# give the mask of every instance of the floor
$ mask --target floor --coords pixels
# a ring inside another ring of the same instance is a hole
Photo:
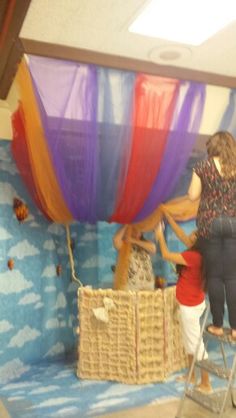
[[[142,418],[146,417],[151,418],[164,418],[162,417],[171,418],[175,418],[179,404],[179,400],[174,400],[170,402],[160,403],[156,402],[155,404],[142,407],[138,408],[128,409],[130,410],[121,411],[111,414],[100,416],[100,418]],[[190,401],[191,400],[186,400],[182,416],[182,418],[215,418],[216,414],[212,413]],[[236,408],[230,407],[225,411],[223,418],[236,418]]]
[[[76,376],[76,365],[73,358],[56,362],[35,364],[23,375],[13,381],[0,385],[0,418],[89,418],[93,417],[108,418],[155,418],[163,417],[170,418],[176,418],[178,405],[184,391],[184,383],[176,380],[181,372],[171,375],[165,382],[142,385],[127,385],[117,382],[82,380]],[[181,418],[212,418],[217,416],[187,399]],[[222,380],[213,376],[211,380],[215,394],[222,386]],[[224,416],[224,418],[236,418],[236,409],[231,408]],[[230,368],[235,352],[234,350],[226,353]],[[215,362],[220,362],[222,358],[214,348],[212,355]]]

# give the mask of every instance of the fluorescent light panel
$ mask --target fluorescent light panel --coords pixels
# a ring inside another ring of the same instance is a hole
[[[195,45],[199,45],[230,23],[236,19],[236,0],[152,0],[129,28],[129,32],[137,33],[146,36],[153,37],[185,44]]]

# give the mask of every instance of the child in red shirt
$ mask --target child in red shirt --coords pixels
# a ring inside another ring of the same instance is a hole
[[[155,231],[156,238],[159,242],[162,258],[177,265],[178,280],[176,286],[176,297],[179,304],[180,312],[180,316],[184,347],[188,355],[190,369],[192,363],[194,354],[200,337],[200,319],[205,309],[205,294],[203,290],[202,257],[198,247],[196,232],[195,231],[188,236],[184,232],[166,211],[164,213],[167,219],[175,233],[188,248],[187,250],[180,253],[170,252],[166,244],[163,232],[163,223],[159,224]],[[201,370],[201,381],[197,388],[205,393],[210,393],[212,390],[208,374],[205,370]],[[198,360],[206,359],[208,356],[202,339],[198,354]],[[191,377],[191,382],[195,383],[194,371]],[[184,376],[180,379],[186,379],[188,376]]]

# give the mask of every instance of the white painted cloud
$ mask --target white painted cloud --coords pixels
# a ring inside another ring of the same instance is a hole
[[[38,302],[34,307],[35,310],[42,308],[44,305],[44,303],[42,302]]]
[[[29,225],[30,227],[34,228],[38,228],[41,226],[39,224],[35,222],[31,222]]]
[[[12,402],[22,400],[24,399],[24,396],[11,396],[13,397],[9,397],[6,399],[10,402]]]
[[[57,319],[59,318],[50,318],[46,323],[45,325],[46,329],[54,329],[59,328],[67,326],[66,325],[65,321],[61,321]]]
[[[24,296],[20,299],[18,303],[19,305],[23,305],[32,304],[40,301],[41,300],[41,296],[32,292],[33,293],[29,293]]]
[[[83,241],[89,242],[91,241],[95,241],[99,239],[99,235],[95,232],[88,232],[90,231],[87,232],[81,236],[80,240]]]
[[[84,262],[81,267],[84,268],[97,268],[99,265],[99,260],[98,262],[99,256],[94,255],[94,256],[91,257]]]
[[[52,265],[49,265],[43,270],[42,277],[51,278],[56,276],[56,268],[54,264],[50,264]]]
[[[60,255],[67,255],[68,253],[68,248],[66,247],[60,247],[59,249],[58,247],[57,253]]]
[[[53,292],[57,291],[56,290],[56,286],[46,286],[44,290],[44,291],[48,293]]]
[[[130,399],[127,397],[125,398],[113,398],[107,399],[103,401],[96,403],[91,404],[89,408],[91,410],[103,408],[105,408],[116,405],[124,403],[128,401]]]
[[[16,392],[16,390],[18,395],[21,392],[18,390],[23,389],[22,393],[24,393],[24,389],[28,388],[29,386],[30,388],[33,386],[38,386],[39,384],[38,382],[34,382],[30,380],[26,381],[23,381],[15,383],[10,383],[8,384],[2,388],[0,389],[3,390],[7,391]],[[18,362],[19,365],[21,362],[19,364],[19,359],[16,359]],[[17,363],[16,364],[17,366]]]
[[[16,246],[11,247],[10,251],[8,252],[8,256],[13,257],[20,259],[22,259],[25,257],[30,256],[34,256],[39,254],[40,253],[38,249],[33,245],[28,242],[28,240],[24,240],[14,245]]]
[[[55,375],[54,380],[60,380],[66,378],[71,375],[72,372],[73,374],[73,367],[68,368],[70,369],[63,370],[59,372]]]
[[[4,384],[11,380],[18,378],[23,374],[30,369],[30,366],[24,364],[17,358],[5,363],[4,366],[0,367],[0,380],[1,384]],[[7,386],[4,386],[3,390],[7,390]]]
[[[55,244],[53,240],[51,238],[50,240],[46,240],[43,245],[43,248],[47,250],[51,251],[55,250],[56,246],[55,248]]]
[[[31,214],[33,213],[29,213],[29,214],[26,219],[26,220],[24,221],[29,223],[34,221],[35,219],[35,217]]]
[[[65,347],[63,343],[59,342],[57,343],[53,346],[51,348],[45,355],[44,357],[51,357],[61,354],[65,352]]]
[[[38,395],[47,393],[60,389],[60,387],[55,385],[48,385],[50,386],[41,387],[34,389],[28,393],[31,395]]]
[[[0,182],[0,192],[1,190],[0,197],[0,204],[3,204],[10,205],[12,208],[14,196],[19,198],[19,196],[16,191],[9,182]]]
[[[56,310],[57,309],[62,309],[66,308],[67,304],[66,298],[65,297],[63,293],[61,292],[60,292],[57,297],[57,298],[54,309]]]
[[[58,398],[52,398],[37,404],[36,406],[33,406],[28,409],[36,409],[45,407],[49,407],[61,405],[68,403],[72,403],[77,401],[77,398],[65,398],[62,397]]]
[[[85,229],[91,231],[89,230],[94,230],[92,231],[96,230],[96,226],[94,225],[92,225],[88,223],[87,223],[83,226],[85,226]]]
[[[75,417],[75,414],[78,417],[80,417],[80,409],[74,406],[70,406],[72,407],[64,408],[57,410],[57,416],[62,416],[63,418],[67,416],[70,417],[73,413],[73,417]],[[53,413],[49,416],[55,418],[55,413]]]
[[[126,395],[130,394],[134,392],[138,392],[142,390],[148,386],[148,387],[152,387],[154,385],[144,385],[146,386],[138,385],[133,385],[119,384],[119,383],[113,386],[110,386],[107,390],[100,394],[95,398],[100,399],[109,399],[115,397]]]
[[[82,264],[82,268],[102,268],[108,265],[111,265],[113,261],[111,258],[103,256],[97,256],[95,255],[88,259]]]
[[[59,236],[63,235],[65,232],[64,228],[61,225],[54,223],[50,225],[47,230],[51,233]]]
[[[13,270],[11,271],[7,270],[7,271],[0,273],[0,293],[4,294],[19,293],[27,289],[32,288],[33,284],[31,281],[27,281],[24,277],[19,270]]]
[[[4,320],[0,321],[0,333],[4,333],[9,331],[9,330],[14,328],[12,324],[8,321],[7,320]]]
[[[11,338],[10,343],[9,341],[8,347],[18,347],[18,348],[22,347],[28,342],[36,340],[41,334],[38,330],[32,328],[27,325],[23,328],[24,329],[19,330],[17,334]]]
[[[0,226],[0,240],[7,240],[12,238],[12,235],[10,234],[9,233],[6,229]]]
[[[90,379],[92,380],[84,380],[78,381],[78,382],[73,384],[70,386],[72,389],[76,389],[80,387],[92,386],[93,385],[99,386],[107,384],[107,382],[105,381],[94,380]]]

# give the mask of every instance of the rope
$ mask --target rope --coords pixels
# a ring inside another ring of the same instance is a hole
[[[76,275],[75,270],[73,254],[71,247],[71,241],[70,230],[68,224],[65,227],[66,229],[67,245],[69,256],[71,270],[71,274],[72,280],[78,283],[79,285],[79,287],[83,287],[83,285],[82,283]]]

